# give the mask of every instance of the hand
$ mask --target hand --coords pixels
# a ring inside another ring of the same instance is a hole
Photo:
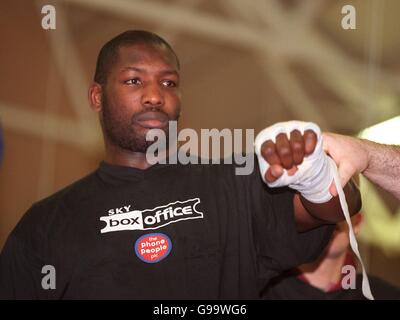
[[[306,130],[303,136],[299,130],[293,130],[290,134],[290,138],[288,138],[286,134],[282,133],[276,136],[276,144],[272,140],[268,140],[263,143],[261,147],[261,156],[271,165],[265,174],[265,180],[268,182],[274,182],[282,175],[285,168],[290,176],[294,175],[298,169],[297,168],[303,161],[304,157],[313,153],[317,142],[317,136],[315,132],[311,130]]]
[[[348,136],[330,133],[323,133],[322,137],[323,139],[323,150],[334,160],[337,165],[342,187],[346,185],[353,175],[357,173],[361,173],[368,168],[368,153],[363,144],[362,140]],[[333,197],[337,195],[336,185],[332,184],[329,190]]]

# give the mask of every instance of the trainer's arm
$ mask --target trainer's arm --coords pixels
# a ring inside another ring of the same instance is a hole
[[[335,160],[338,166],[342,184],[343,186],[355,173],[361,173],[373,182],[393,194],[400,200],[400,147],[380,144],[367,140],[331,133],[323,133],[324,150]],[[332,188],[331,194],[336,194],[335,188]]]

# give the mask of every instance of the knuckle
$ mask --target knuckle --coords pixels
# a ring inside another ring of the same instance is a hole
[[[286,157],[291,155],[291,151],[290,148],[289,148],[285,146],[286,147],[282,147],[279,149],[279,153],[282,157]]]
[[[297,129],[293,129],[295,130],[291,131],[291,135],[296,136],[301,136],[301,132]]]
[[[292,142],[292,146],[293,150],[297,152],[301,152],[303,150],[303,146],[302,143],[298,142]]]
[[[317,134],[313,131],[311,130],[307,130],[304,134],[304,136],[310,139],[315,139],[317,138]]]
[[[287,137],[286,133],[279,133],[276,137],[276,139],[283,139],[287,138]]]
[[[262,147],[261,153],[264,158],[271,157],[275,152],[274,148],[270,147],[272,146],[267,146],[263,148]]]

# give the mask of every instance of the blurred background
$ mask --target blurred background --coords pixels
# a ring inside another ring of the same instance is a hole
[[[91,112],[87,100],[87,90],[93,75],[98,51],[107,40],[128,29],[143,29],[156,32],[172,44],[181,60],[183,105],[180,128],[255,129],[256,133],[275,122],[297,119],[317,122],[322,129],[350,135],[358,135],[385,143],[400,144],[400,36],[400,1],[396,0],[179,0],[69,0],[61,1],[2,0],[0,4],[0,165],[0,250],[11,231],[32,203],[51,194],[96,169],[103,156],[103,143],[97,116]],[[365,221],[360,237],[363,258],[369,272],[400,286],[400,219],[399,201],[362,179]],[[48,3],[56,8],[56,29],[42,29],[42,7]],[[341,24],[345,16],[341,8],[350,4],[356,9],[356,29],[344,29]]]

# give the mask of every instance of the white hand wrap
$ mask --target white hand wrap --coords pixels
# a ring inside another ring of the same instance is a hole
[[[314,203],[323,203],[328,201],[332,198],[329,189],[334,177],[333,173],[336,167],[332,159],[327,156],[322,147],[321,129],[315,124],[310,122],[292,121],[278,123],[263,130],[257,136],[255,142],[255,151],[259,161],[260,171],[263,181],[270,187],[280,187],[287,186],[300,192],[304,198]],[[317,134],[318,141],[314,151],[311,155],[305,157],[302,163],[298,166],[298,170],[293,176],[289,176],[286,169],[281,177],[274,182],[270,183],[265,180],[265,174],[270,166],[261,154],[261,146],[266,140],[271,140],[275,143],[275,137],[281,133],[285,133],[289,139],[290,133],[294,130],[299,130],[301,134],[310,129]]]
[[[255,143],[255,151],[257,155],[263,181],[271,187],[289,186],[290,188],[298,190],[305,198],[314,203],[321,203],[326,202],[332,198],[329,188],[333,180],[337,189],[340,202],[346,221],[349,227],[349,236],[351,248],[358,258],[361,264],[363,276],[362,283],[362,292],[367,299],[373,300],[374,298],[371,292],[368,276],[359,251],[357,242],[352,225],[346,199],[341,184],[340,179],[335,162],[324,153],[322,146],[322,142],[321,131],[317,125],[309,122],[291,121],[288,122],[278,123],[260,132],[256,138]],[[292,131],[298,129],[303,135],[306,130],[312,129],[317,135],[318,139],[314,152],[310,155],[304,158],[302,164],[298,166],[298,170],[293,176],[289,176],[285,169],[282,176],[273,183],[268,183],[265,179],[265,174],[270,166],[261,154],[261,145],[268,140],[272,140],[275,144],[275,137],[281,133],[286,133],[288,137]]]

